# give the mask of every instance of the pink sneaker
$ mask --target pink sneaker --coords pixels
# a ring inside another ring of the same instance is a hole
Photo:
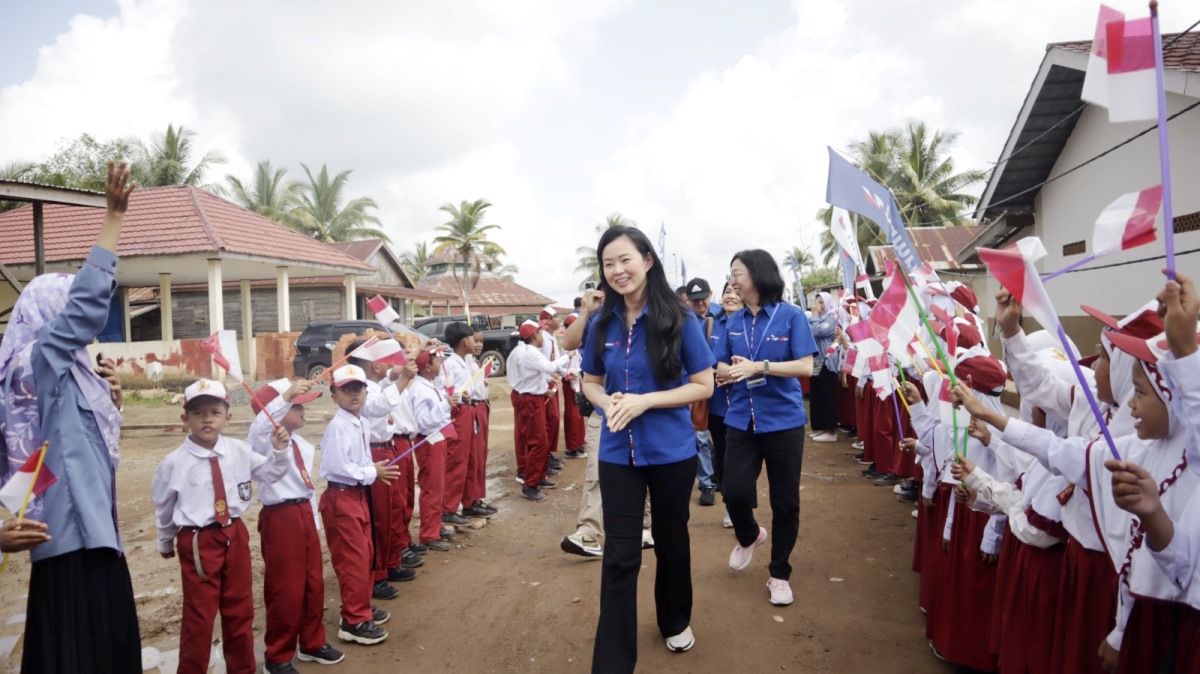
[[[730,568],[734,570],[743,570],[751,563],[755,549],[763,544],[766,540],[768,535],[766,529],[760,526],[759,534],[755,541],[748,547],[736,546],[730,555],[729,564]]]

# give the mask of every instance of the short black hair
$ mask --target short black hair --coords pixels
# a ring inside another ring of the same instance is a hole
[[[474,330],[464,322],[459,321],[449,323],[445,331],[445,342],[453,349],[457,348],[462,341],[474,334]]]
[[[686,285],[682,285],[678,287],[674,291],[676,295],[687,295],[687,289]]]
[[[747,269],[751,280],[759,296],[759,305],[764,306],[782,301],[785,284],[777,264],[770,253],[761,249],[750,249],[737,252],[730,261],[740,260]]]
[[[582,297],[575,297],[573,301],[573,308],[577,310],[581,308],[582,304]]]

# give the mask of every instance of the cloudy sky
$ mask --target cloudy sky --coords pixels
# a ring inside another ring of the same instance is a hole
[[[840,148],[871,131],[919,120],[961,134],[954,157],[960,167],[986,168],[995,161],[1049,42],[1091,38],[1098,6],[1094,0],[853,0],[843,3],[808,0],[461,0],[454,2],[162,0],[44,0],[6,5],[6,56],[0,63],[0,161],[41,158],[84,131],[103,138],[159,132],[170,122],[196,130],[201,150],[219,149],[231,159],[212,179],[231,173],[245,177],[262,158],[302,176],[300,164],[353,170],[349,196],[372,195],[398,252],[432,236],[443,203],[482,197],[493,202],[489,221],[504,227],[495,237],[521,270],[518,281],[565,304],[576,292],[575,247],[595,244],[594,226],[615,210],[635,220],[656,240],[660,222],[667,226],[667,271],[681,258],[692,276],[723,279],[731,252],[751,246],[780,251],[793,244],[816,248],[825,184],[826,144]],[[1182,15],[1183,3],[1167,2],[1163,10],[1163,32],[1180,31],[1198,17]],[[1145,15],[1145,2],[1109,1],[1129,15]]]

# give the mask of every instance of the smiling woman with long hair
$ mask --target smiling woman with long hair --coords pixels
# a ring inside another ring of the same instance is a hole
[[[637,584],[642,552],[641,524],[647,491],[650,498],[656,567],[655,590],[658,627],[669,649],[680,653],[695,644],[690,624],[692,601],[688,502],[696,472],[697,448],[688,405],[712,396],[714,359],[698,322],[692,319],[667,282],[663,268],[644,232],[629,226],[607,228],[596,247],[605,300],[588,335],[582,362],[584,394],[596,408],[603,410],[605,421],[599,446],[599,476],[605,528],[600,609],[593,654],[592,672],[633,672],[637,658]]]

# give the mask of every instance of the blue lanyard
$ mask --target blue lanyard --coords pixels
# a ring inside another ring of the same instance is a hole
[[[757,360],[757,354],[766,338],[775,315],[770,315],[767,323],[764,329],[764,338],[760,340],[756,348],[753,344],[752,334],[747,329],[745,323],[745,315],[743,315],[743,336],[746,342],[749,355],[749,360],[753,361]],[[757,314],[753,318],[751,329],[755,327],[757,320]],[[777,310],[776,315],[780,312]]]

